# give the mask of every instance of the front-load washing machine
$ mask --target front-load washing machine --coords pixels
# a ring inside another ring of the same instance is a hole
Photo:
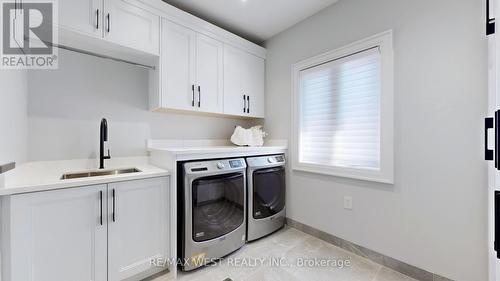
[[[246,228],[246,164],[243,158],[229,159],[188,162],[180,164],[181,178],[178,193],[178,219],[181,224],[178,229],[178,257],[184,261],[180,266],[182,271],[189,271],[209,263],[213,260],[221,258],[237,250],[245,244]]]

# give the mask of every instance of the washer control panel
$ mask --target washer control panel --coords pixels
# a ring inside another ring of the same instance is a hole
[[[185,173],[187,174],[214,173],[220,173],[226,171],[239,171],[243,170],[247,167],[244,158],[237,158],[235,159],[230,159],[212,160],[196,162],[188,162],[183,164]]]
[[[229,164],[231,168],[239,168],[244,167],[244,165],[243,160],[237,159],[239,160],[229,160]]]

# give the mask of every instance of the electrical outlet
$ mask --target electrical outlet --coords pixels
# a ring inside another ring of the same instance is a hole
[[[350,196],[344,196],[344,209],[351,210],[353,209],[353,198]]]

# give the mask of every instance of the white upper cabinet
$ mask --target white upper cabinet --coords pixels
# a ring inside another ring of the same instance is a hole
[[[88,47],[88,42],[85,42],[85,37],[79,37],[73,38],[72,33],[88,36],[111,42],[136,50],[155,55],[159,55],[160,17],[150,12],[133,5],[134,1],[116,0],[72,0],[72,1],[59,1],[59,25],[63,32],[70,31],[69,35],[65,32],[63,37],[75,47],[84,49]]]
[[[222,113],[223,105],[223,43],[209,37],[197,33],[190,29],[164,19],[162,22],[160,80],[161,78],[161,108],[168,109],[188,110],[193,111],[213,113]]]
[[[138,50],[154,54],[159,54],[159,35],[160,17],[137,7],[124,0],[104,0],[105,13],[104,15],[104,29],[105,39],[118,44]]]
[[[58,1],[59,11],[59,27],[71,31],[98,38],[102,37],[103,27],[103,0],[81,0],[77,1]]]
[[[264,92],[265,72],[265,63],[263,59],[231,46],[225,44],[224,49],[224,114],[261,118],[265,117],[265,96]]]
[[[246,95],[243,90],[244,86],[243,76],[246,71],[244,68],[244,53],[240,50],[226,45],[224,48],[224,114],[246,116]]]
[[[2,199],[4,206],[9,206],[8,212],[4,213],[3,222],[3,228],[11,234],[2,239],[10,239],[8,250],[2,253],[4,280],[34,281],[39,280],[64,281],[70,280],[79,281],[107,281],[107,230],[105,213],[106,203],[106,185],[99,185],[72,189],[16,195]]]
[[[245,57],[246,57],[246,71],[244,81],[244,90],[247,95],[247,113],[250,117],[265,118],[265,61],[261,58],[247,53]]]
[[[166,20],[162,20],[162,24],[160,78],[161,80],[161,107],[173,109],[188,110],[195,108],[195,51],[196,33],[189,29]]]
[[[108,253],[109,281],[125,280],[152,270],[160,271],[165,268],[157,267],[151,268],[151,259],[158,259],[164,260],[169,257],[169,227],[168,223],[170,214],[168,205],[169,199],[168,178],[158,178],[108,184]]]
[[[196,84],[198,93],[197,102],[200,111],[216,113],[223,113],[223,43],[201,34],[197,34],[196,47]]]
[[[265,49],[250,42],[159,1],[117,0],[69,0],[59,2],[59,23],[61,32],[59,38],[61,45],[131,62],[150,68],[149,87],[150,110],[174,110],[259,118],[264,118],[265,110],[264,82],[265,78]]]

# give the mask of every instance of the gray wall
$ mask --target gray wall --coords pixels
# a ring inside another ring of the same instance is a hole
[[[218,139],[229,138],[236,124],[246,125],[246,121],[219,117],[166,113],[148,112],[148,72],[144,69],[121,63],[60,50],[59,69],[54,71],[28,71],[28,116],[29,130],[28,153],[29,160],[50,160],[84,158],[93,158],[98,154],[99,126],[102,117],[107,117],[109,129],[109,146],[112,156],[138,156],[145,155],[145,142],[147,138],[168,139]]]
[[[1,87],[0,94],[0,165],[14,161],[22,164],[26,159],[27,125],[27,76],[26,71],[6,70],[0,70],[0,83]]]
[[[267,73],[267,119],[265,124],[271,139],[289,138],[290,126],[291,64],[304,59],[390,29],[394,30],[395,75],[395,185],[388,185],[294,171],[290,171],[287,204],[288,217],[299,221],[419,267],[456,280],[478,281],[487,279],[487,204],[486,165],[482,159],[483,121],[487,106],[487,44],[484,32],[484,1],[467,0],[417,1],[385,0],[343,0],[267,41],[268,54]],[[353,196],[354,211],[343,210],[343,198],[347,195]]]

